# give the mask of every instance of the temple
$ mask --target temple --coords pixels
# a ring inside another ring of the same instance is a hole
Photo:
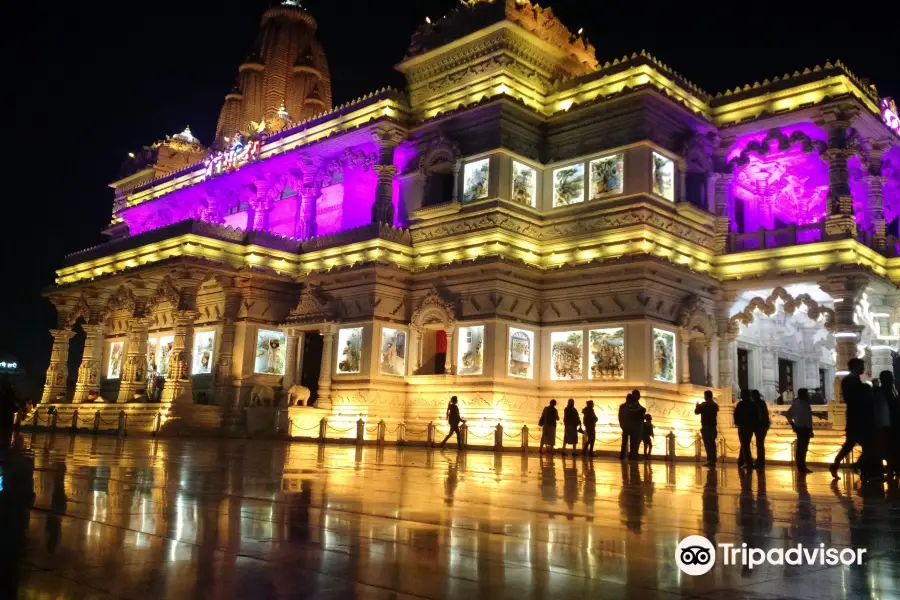
[[[388,426],[442,421],[448,395],[458,395],[472,435],[499,422],[512,430],[536,424],[541,407],[552,398],[597,402],[601,426],[614,427],[616,409],[627,391],[637,387],[662,431],[689,432],[699,429],[693,405],[710,386],[726,406],[739,388],[758,388],[771,403],[802,387],[822,390],[816,427],[840,429],[844,411],[837,384],[850,357],[864,357],[869,376],[892,368],[900,342],[900,124],[895,103],[838,60],[711,95],[644,51],[619,58],[597,57],[589,41],[530,0],[469,1],[418,28],[397,68],[406,78],[407,90],[384,89],[332,108],[328,66],[312,16],[295,2],[286,1],[263,14],[260,35],[220,113],[215,139],[207,149],[187,130],[147,147],[130,161],[127,172],[111,185],[115,193],[108,243],[68,255],[47,295],[60,315],[42,400],[64,412],[88,403],[91,410],[164,411],[167,419],[186,426],[244,432],[254,414],[287,406],[294,423],[382,421]],[[74,326],[87,333],[77,377],[66,368]]]

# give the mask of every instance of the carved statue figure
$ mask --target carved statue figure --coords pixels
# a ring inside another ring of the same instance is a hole
[[[274,391],[271,387],[262,385],[257,385],[252,388],[250,398],[250,406],[274,406],[275,402],[275,396]]]
[[[306,387],[298,384],[294,384],[289,388],[287,396],[289,406],[309,406],[310,390]]]

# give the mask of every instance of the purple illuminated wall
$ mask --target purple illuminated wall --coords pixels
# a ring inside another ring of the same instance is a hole
[[[195,185],[183,188],[148,202],[122,210],[118,214],[128,225],[130,234],[135,235],[190,218],[213,220],[234,228],[245,230],[252,226],[252,212],[248,210],[234,211],[235,207],[248,203],[254,198],[257,182],[261,179],[274,184],[276,189],[275,200],[268,215],[268,232],[293,237],[298,230],[300,198],[294,191],[302,185],[302,174],[298,167],[298,153],[290,152],[248,165],[235,172],[211,178]],[[336,183],[323,186],[316,202],[316,216],[317,236],[328,235],[371,223],[377,179],[374,169],[352,166],[341,169]],[[413,144],[405,142],[394,152],[394,164],[401,174],[418,153]],[[405,223],[405,214],[401,207],[399,184],[395,178],[392,193],[392,201],[394,205],[394,225],[399,227]],[[322,165],[329,165],[340,158],[341,151],[320,157]],[[353,151],[374,155],[378,149],[373,145],[354,146]]]
[[[824,142],[826,134],[811,124],[799,124],[779,129],[789,140],[786,148],[780,147],[779,139],[771,139],[771,134],[766,131],[742,136],[729,151],[728,159],[734,163],[731,193],[733,202],[732,217],[742,208],[743,221],[742,232],[753,232],[761,228],[773,229],[790,224],[802,225],[820,222],[827,215],[828,165],[820,156],[818,146],[809,142]],[[734,219],[733,228],[738,231],[739,224]],[[736,206],[739,201],[743,206]]]

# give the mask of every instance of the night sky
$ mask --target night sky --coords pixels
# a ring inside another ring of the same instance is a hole
[[[49,359],[50,337],[47,330],[55,325],[55,310],[39,293],[51,283],[64,254],[103,242],[100,230],[109,222],[113,195],[107,184],[115,179],[126,153],[190,126],[195,135],[208,144],[212,139],[220,108],[253,41],[266,0],[154,0],[147,2],[93,1],[62,4],[62,9],[46,3],[6,3],[24,14],[5,17],[4,97],[12,96],[14,112],[7,112],[6,154],[14,157],[4,170],[2,254],[3,284],[0,288],[0,359],[15,356],[38,390]],[[900,96],[897,13],[830,8],[827,3],[667,3],[597,0],[555,0],[547,2],[573,32],[583,26],[601,62],[645,49],[707,91],[712,93],[840,58],[860,77],[869,77],[883,95]],[[454,6],[458,0],[384,1],[308,0],[303,4],[319,21],[318,35],[329,60],[335,105],[388,85],[403,87],[403,79],[391,68],[403,57],[410,35],[428,14],[434,20]]]

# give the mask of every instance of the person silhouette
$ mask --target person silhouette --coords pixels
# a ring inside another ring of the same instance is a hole
[[[445,447],[446,443],[452,435],[456,435],[457,444],[460,450],[462,447],[462,442],[460,436],[460,431],[459,427],[461,422],[465,422],[465,420],[461,418],[457,398],[455,395],[450,398],[450,402],[447,407],[446,416],[450,429],[447,435],[441,443],[441,448]]]

